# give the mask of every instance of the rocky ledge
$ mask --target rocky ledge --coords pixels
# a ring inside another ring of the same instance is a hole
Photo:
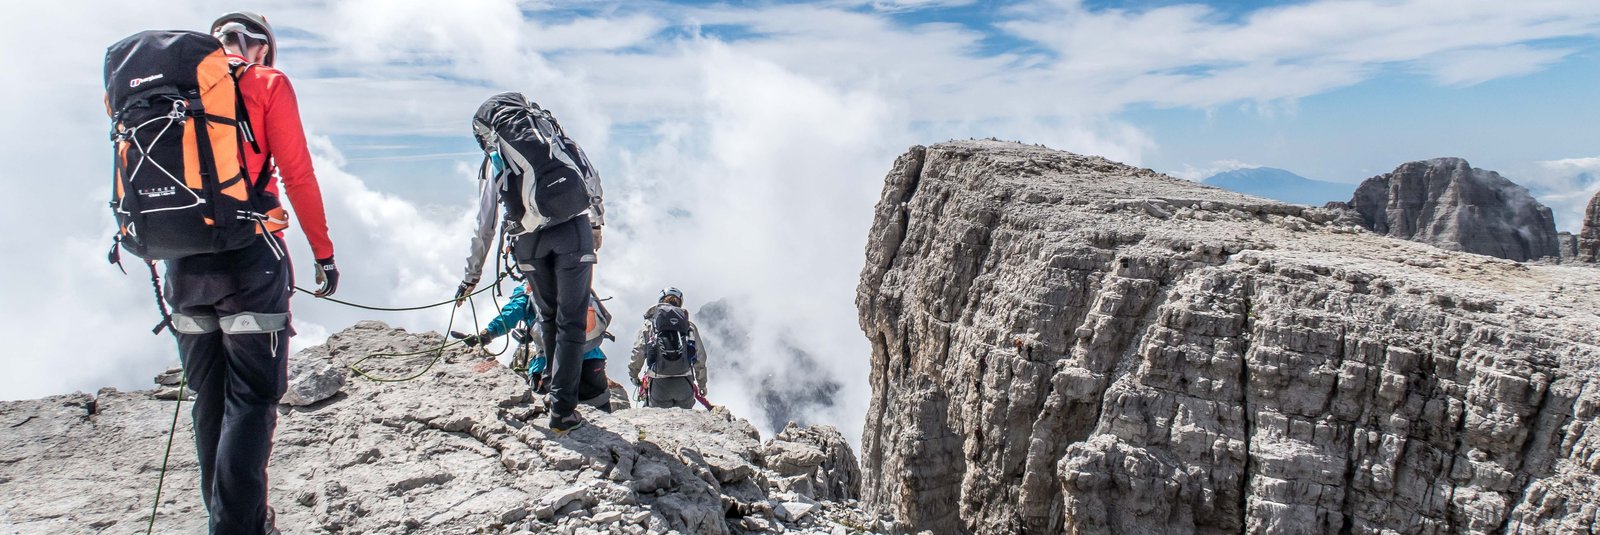
[[[352,377],[335,396],[306,406],[283,406],[269,478],[279,525],[290,533],[737,533],[783,531],[839,533],[874,529],[878,524],[855,505],[860,472],[848,443],[831,426],[790,427],[764,443],[753,426],[721,409],[711,412],[635,408],[608,415],[583,408],[591,424],[560,438],[552,435],[525,385],[513,372],[465,353],[452,353],[413,382],[383,383]],[[154,398],[176,396],[175,388],[159,392],[103,391],[0,404],[0,531],[29,533],[142,532],[147,524],[175,403]],[[188,414],[180,418],[155,528],[160,533],[202,533],[205,525]],[[304,369],[340,369],[368,353],[417,351],[441,343],[436,333],[414,334],[365,321],[296,356]],[[400,377],[426,366],[431,355],[412,359],[368,359],[373,377]]]
[[[872,398],[863,439],[864,501],[906,529],[953,533],[1594,533],[1600,523],[1600,272],[1587,267],[1531,265],[1378,236],[1342,211],[1297,207],[1211,188],[1101,159],[1011,143],[968,141],[913,148],[894,163],[877,208],[857,297],[862,327],[872,346]]]

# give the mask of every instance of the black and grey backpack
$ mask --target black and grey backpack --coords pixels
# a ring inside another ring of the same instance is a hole
[[[508,221],[517,225],[507,230],[513,235],[533,231],[572,219],[597,204],[602,194],[599,178],[583,151],[565,132],[550,112],[529,101],[521,93],[509,92],[493,96],[480,107],[473,120],[474,133],[486,155],[483,167],[487,177],[496,158],[504,165],[507,180],[503,183],[502,200]]]
[[[694,354],[687,311],[682,308],[666,304],[659,305],[652,319],[651,350],[648,354],[647,363],[652,373],[658,377],[688,376],[693,374]]]

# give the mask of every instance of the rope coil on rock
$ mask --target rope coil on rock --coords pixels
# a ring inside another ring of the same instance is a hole
[[[355,374],[371,381],[382,383],[393,383],[414,380],[425,374],[443,358],[445,349],[462,344],[462,342],[450,340],[448,334],[453,327],[457,312],[453,308],[444,333],[444,342],[437,347],[410,352],[385,352],[371,353],[346,366]],[[360,364],[374,358],[407,357],[428,354],[435,354],[428,363],[415,373],[402,377],[380,377],[360,368]],[[354,308],[378,311],[408,311],[421,310],[456,303],[456,299],[425,305],[409,307],[381,307],[359,304],[327,297],[318,298]],[[502,270],[491,283],[465,296],[472,314],[475,331],[481,331],[481,326],[476,313],[476,309],[472,302],[472,297],[493,289],[497,290],[499,285],[509,274]],[[510,343],[508,338],[505,345],[500,351],[489,353],[485,347],[484,352],[497,357],[509,349]],[[499,302],[491,295],[491,299],[498,310]],[[295,287],[299,291],[311,293],[303,288]]]

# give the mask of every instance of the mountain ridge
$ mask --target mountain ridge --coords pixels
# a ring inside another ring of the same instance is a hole
[[[1328,202],[1348,200],[1357,185],[1309,179],[1284,169],[1268,167],[1250,167],[1221,172],[1200,180],[1202,184],[1285,202],[1314,206],[1321,206]]]

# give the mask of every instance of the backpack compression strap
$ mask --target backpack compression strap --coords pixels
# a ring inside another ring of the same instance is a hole
[[[201,188],[206,200],[203,210],[218,228],[230,227],[233,223],[231,218],[217,217],[215,197],[220,188],[215,158],[210,141],[210,119],[206,113],[202,99],[196,90],[194,97],[187,99],[188,113],[193,120],[196,147],[200,166]],[[223,235],[219,233],[216,239],[221,240]]]

